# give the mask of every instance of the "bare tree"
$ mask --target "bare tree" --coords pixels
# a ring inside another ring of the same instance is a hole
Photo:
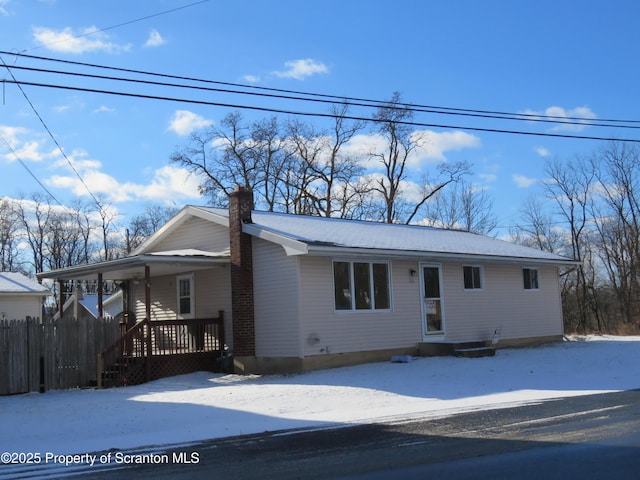
[[[259,185],[264,181],[262,157],[256,150],[256,145],[252,135],[251,126],[245,123],[242,116],[239,112],[234,112],[227,115],[220,123],[220,127],[213,127],[202,135],[196,133],[192,134],[189,145],[173,153],[170,158],[172,162],[180,164],[191,172],[203,177],[203,181],[200,186],[200,192],[211,199],[211,204],[221,206],[226,205],[227,197],[237,185],[256,192],[260,191]]]
[[[511,234],[518,243],[552,253],[565,254],[567,245],[564,240],[564,236],[559,228],[556,228],[556,223],[552,216],[545,208],[542,199],[536,195],[531,195],[526,199],[521,211],[522,222],[510,232]]]
[[[382,216],[385,222],[390,223],[401,221],[402,213],[399,205],[402,192],[402,186],[407,177],[407,163],[412,153],[424,143],[425,139],[421,135],[416,135],[408,124],[413,118],[413,112],[403,104],[399,92],[394,92],[391,99],[384,105],[379,107],[372,117],[376,127],[376,131],[384,141],[383,149],[376,149],[369,154],[383,165],[383,174],[376,179],[373,188],[382,198],[383,208]]]
[[[126,253],[129,254],[139,246],[177,213],[178,209],[173,207],[168,207],[161,205],[148,205],[142,213],[136,216],[130,221],[129,225],[126,229]]]
[[[640,153],[637,147],[621,142],[611,142],[600,149],[591,161],[599,181],[598,196],[599,202],[594,201],[593,216],[599,239],[598,243],[602,262],[606,270],[609,282],[616,297],[622,320],[628,324],[635,323],[640,315]]]
[[[465,183],[466,182],[457,183],[450,189],[445,191],[439,190],[430,196],[431,200],[426,207],[425,219],[428,224],[445,228],[455,229],[482,234],[489,234],[497,227],[497,218],[493,210],[493,200],[485,189],[477,188]]]
[[[7,199],[0,199],[0,265],[1,271],[21,271],[22,267],[20,261],[18,245],[19,241],[18,235],[19,225],[19,218],[15,203]]]
[[[361,180],[364,170],[358,158],[344,153],[344,148],[364,126],[364,122],[350,122],[345,118],[349,107],[345,104],[332,107],[331,112],[334,123],[330,131],[317,131],[312,127],[297,120],[288,123],[288,138],[293,152],[299,163],[293,174],[289,176],[288,180],[298,193],[295,198],[299,205],[299,213],[305,213],[327,217],[348,215],[352,208],[352,203],[358,200],[371,189]]]
[[[547,179],[544,184],[548,196],[555,204],[558,213],[568,227],[570,252],[572,257],[580,262],[570,278],[574,281],[569,286],[570,290],[567,301],[571,301],[572,307],[568,313],[569,324],[578,331],[588,331],[591,327],[591,317],[595,316],[596,327],[600,332],[603,327],[598,311],[593,272],[595,271],[593,264],[594,258],[590,243],[590,232],[589,228],[590,216],[589,210],[592,191],[596,177],[592,164],[578,157],[576,160],[564,163],[558,160],[548,162],[545,169]]]
[[[21,228],[23,232],[24,238],[29,247],[31,256],[31,263],[35,272],[38,273],[44,271],[45,259],[46,252],[45,245],[45,239],[49,222],[52,212],[52,208],[49,199],[37,194],[33,194],[29,200],[22,198],[17,204],[17,213]]]

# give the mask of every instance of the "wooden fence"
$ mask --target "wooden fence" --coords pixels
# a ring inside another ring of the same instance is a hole
[[[48,319],[41,321],[35,318],[28,318],[24,320],[0,320],[0,395],[24,393],[28,392],[64,389],[96,385],[96,358],[99,353],[119,337],[118,319],[85,319],[63,318],[58,320]]]

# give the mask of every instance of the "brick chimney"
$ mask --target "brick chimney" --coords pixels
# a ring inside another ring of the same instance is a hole
[[[253,208],[253,196],[252,192],[241,187],[237,187],[229,196],[229,216],[231,271],[232,317],[233,333],[233,349],[234,357],[255,357],[254,295],[253,288],[252,249],[251,236],[242,232],[242,224],[251,223],[251,212]]]

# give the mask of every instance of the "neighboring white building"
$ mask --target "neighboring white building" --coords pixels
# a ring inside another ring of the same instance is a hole
[[[27,277],[19,273],[11,272],[0,272],[0,319],[19,320],[23,320],[27,317],[36,318],[41,318],[44,300],[47,296],[51,296],[52,292],[38,282]]]
[[[128,258],[42,273],[43,277],[62,280],[78,278],[126,281],[129,310],[139,319],[161,320],[216,317],[219,310],[225,311],[225,342],[233,352],[236,371],[258,373],[296,371],[386,359],[391,355],[435,354],[450,351],[449,346],[467,342],[491,342],[499,331],[498,347],[530,344],[562,339],[563,331],[559,270],[577,265],[572,259],[477,234],[426,227],[252,211],[250,192],[238,191],[230,196],[230,210],[186,206]]]

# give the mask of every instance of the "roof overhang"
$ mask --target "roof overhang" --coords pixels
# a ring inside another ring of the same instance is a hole
[[[95,280],[98,274],[102,274],[103,280],[123,280],[144,278],[146,266],[150,267],[152,276],[159,276],[182,273],[222,266],[229,263],[230,258],[227,252],[213,253],[192,251],[180,253],[176,252],[160,252],[143,254],[107,261],[90,264],[82,265],[44,272],[37,274],[38,278],[43,279],[68,280],[81,280],[86,279]]]
[[[306,254],[318,256],[335,256],[400,258],[427,259],[431,261],[453,261],[503,263],[514,263],[526,265],[540,265],[575,266],[580,264],[581,262],[566,258],[522,257],[477,254],[469,253],[455,253],[432,251],[395,250],[358,248],[338,246],[316,245],[308,244]]]

